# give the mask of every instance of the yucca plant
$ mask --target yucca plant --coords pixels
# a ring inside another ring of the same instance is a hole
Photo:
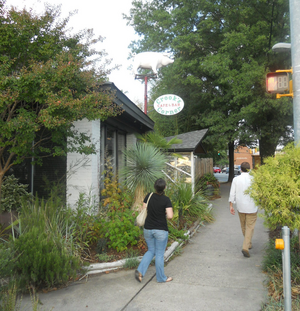
[[[162,151],[166,153],[167,153],[168,150],[172,148],[172,145],[177,144],[181,144],[182,140],[175,137],[171,139],[168,141],[162,136],[156,132],[148,132],[142,135],[138,134],[136,134],[136,136],[140,141],[151,144],[158,148]],[[177,157],[182,158],[181,154],[172,153],[173,156]]]
[[[132,206],[132,209],[136,210],[140,207],[147,192],[153,191],[154,182],[159,178],[165,177],[162,171],[165,166],[166,156],[156,147],[150,144],[139,142],[134,148],[123,151],[126,158],[126,165],[121,172],[121,177],[123,177],[126,185],[134,194],[134,202]]]

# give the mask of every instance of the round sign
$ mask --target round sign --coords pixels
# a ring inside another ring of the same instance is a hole
[[[154,108],[159,114],[166,115],[173,115],[178,113],[182,110],[184,106],[184,102],[183,101],[179,96],[171,94],[166,94],[168,95],[163,95],[157,98],[154,102]]]

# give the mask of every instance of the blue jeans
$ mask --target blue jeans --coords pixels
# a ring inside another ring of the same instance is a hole
[[[154,256],[155,256],[155,260],[156,274],[157,282],[164,282],[167,280],[167,276],[164,273],[164,253],[167,245],[168,239],[168,232],[163,230],[151,229],[144,229],[144,237],[148,246],[148,250],[143,257],[139,265],[137,270],[144,276]]]

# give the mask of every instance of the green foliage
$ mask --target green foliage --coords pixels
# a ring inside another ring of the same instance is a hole
[[[267,245],[266,251],[266,255],[264,257],[262,265],[263,271],[267,272],[270,271],[276,272],[278,268],[282,270],[282,253],[281,251],[276,249],[275,246],[275,241],[271,239]],[[290,256],[291,266],[291,278],[295,284],[300,284],[300,260],[298,243],[298,239],[297,237],[293,237],[290,242],[291,248]]]
[[[271,297],[272,298],[268,298],[268,301],[262,306],[261,311],[285,311],[284,300],[285,299],[281,299],[277,300]],[[300,299],[299,297],[295,299],[292,299],[292,310],[300,310]]]
[[[68,223],[68,231],[74,245],[77,254],[82,257],[87,255],[89,246],[94,243],[99,239],[99,223],[97,222],[97,218],[96,213],[98,209],[98,205],[95,201],[95,197],[90,194],[80,193],[77,201],[75,205],[75,209],[73,210],[67,209]]]
[[[124,263],[123,268],[128,269],[136,269],[139,265],[139,260],[136,258],[127,258],[125,261],[125,265]]]
[[[264,210],[264,217],[266,225],[272,230],[278,226],[287,226],[292,230],[300,228],[300,199],[299,195],[300,183],[300,148],[291,144],[284,148],[282,153],[278,154],[274,157],[270,157],[265,160],[264,165],[260,166],[257,170],[253,170],[251,173],[253,176],[253,182],[251,187],[248,191],[259,207]]]
[[[171,139],[168,141],[162,136],[156,132],[148,132],[142,135],[138,134],[136,134],[136,135],[139,140],[145,143],[151,143],[151,144],[165,152],[166,152],[171,148],[173,144],[181,144],[182,142],[182,140],[175,137]],[[180,157],[182,156],[174,153],[171,155],[175,156]]]
[[[197,1],[187,0],[181,3],[161,0],[146,1],[134,0],[129,14],[124,17],[139,35],[139,39],[131,43],[132,52],[141,52],[151,50],[160,52],[167,51],[175,58],[174,63],[159,70],[159,78],[152,89],[151,96],[154,99],[163,94],[177,94],[188,104],[179,115],[165,117],[154,112],[150,115],[155,122],[155,128],[161,135],[168,136],[203,128],[210,128],[205,140],[209,151],[220,147],[225,148],[227,144],[236,141],[250,144],[255,138],[260,141],[260,149],[262,157],[273,154],[280,139],[288,140],[291,132],[289,127],[292,123],[292,101],[288,99],[277,99],[265,93],[265,77],[266,71],[286,68],[290,68],[290,56],[270,53],[272,45],[289,36],[289,24],[288,1],[277,0],[271,4],[266,1],[211,1],[201,0]]]
[[[266,311],[276,310],[284,310],[283,303],[284,298],[283,293],[283,279],[282,256],[282,251],[275,249],[275,242],[272,238],[267,245],[265,255],[263,259],[262,266],[264,272],[266,272],[267,276],[269,292],[270,299],[266,303],[262,309]],[[292,310],[299,310],[299,295],[300,273],[300,261],[298,239],[297,237],[291,237],[290,249],[291,271],[291,280],[292,302]]]
[[[15,251],[14,247],[12,243],[0,243],[0,278],[4,278],[13,276],[13,271],[16,260]]]
[[[57,285],[64,284],[69,280],[70,276],[74,277],[76,276],[76,272],[79,268],[79,260],[66,250],[65,246],[59,238],[40,231],[39,227],[33,227],[29,231],[22,235],[15,241],[15,245],[19,258],[16,264],[15,271],[18,275],[18,281],[22,287],[28,284],[39,287],[39,286],[44,285],[51,287]]]
[[[168,224],[170,225],[168,226],[169,232],[169,237],[170,239],[179,240],[186,240],[190,237],[186,234],[187,232],[187,231],[183,229],[179,230],[173,223],[169,221]]]
[[[105,92],[99,92],[99,87],[105,80],[110,70],[105,67],[110,63],[105,58],[106,52],[94,50],[93,44],[103,41],[101,37],[95,39],[92,31],[88,30],[70,35],[67,26],[69,18],[60,19],[60,8],[47,6],[44,13],[37,15],[33,11],[17,10],[13,8],[3,8],[4,4],[1,1],[0,24],[0,127],[0,153],[2,162],[0,168],[0,190],[3,175],[14,165],[21,163],[27,158],[34,157],[36,163],[40,163],[45,156],[59,156],[64,155],[69,151],[75,151],[88,154],[95,151],[88,135],[77,132],[73,125],[74,121],[86,118],[90,120],[100,119],[104,120],[110,116],[114,116],[121,113],[120,109],[112,104],[112,94]]]
[[[107,214],[108,218],[102,220],[102,233],[107,240],[107,244],[109,248],[115,249],[119,252],[126,250],[128,245],[136,245],[141,234],[141,229],[137,226],[134,225],[135,220],[137,213],[130,210],[127,210],[123,212],[118,210],[116,211],[113,210]]]
[[[123,266],[123,268],[128,269],[136,269],[138,267],[139,263],[138,256],[138,252],[133,250],[129,250],[128,249],[126,258],[125,263]]]
[[[15,284],[9,287],[5,290],[1,292],[1,310],[4,311],[15,311],[20,310],[21,304],[21,303],[17,298],[17,287]]]
[[[21,207],[22,203],[22,201],[29,201],[33,200],[31,194],[27,192],[27,185],[20,184],[18,183],[18,179],[13,176],[15,175],[12,175],[5,177],[2,186],[2,195],[0,198],[1,202],[0,207],[0,213],[4,211],[19,211]]]
[[[102,213],[105,207],[106,210],[124,210],[131,207],[133,199],[130,191],[128,191],[127,187],[120,184],[118,180],[118,176],[113,175],[112,169],[104,172],[106,175],[104,181],[104,188],[101,192],[102,201],[101,204],[102,210],[101,208]]]
[[[144,198],[147,192],[152,192],[155,181],[159,178],[163,178],[164,176],[162,172],[163,168],[165,167],[166,157],[159,149],[150,144],[146,143],[139,143],[131,149],[126,150],[124,153],[127,162],[125,167],[121,170],[121,176],[124,178],[125,184],[129,189],[135,193],[134,206],[140,205]]]
[[[207,222],[211,222],[213,218],[210,211],[208,209],[208,202],[202,190],[198,190],[194,195],[193,193],[191,184],[179,181],[173,184],[169,183],[167,187],[166,193],[170,198],[173,206],[174,214],[173,219],[169,221],[169,228],[171,236],[176,239],[187,239],[184,235],[186,227],[183,228],[184,219],[191,219],[193,220],[200,219]]]
[[[102,254],[97,254],[96,257],[99,261],[100,262],[107,262],[111,261],[114,257],[113,255],[109,255],[106,253],[100,253]]]
[[[219,189],[220,185],[220,184],[217,178],[211,173],[206,173],[208,174],[205,174],[196,181],[196,189],[199,190],[205,191],[207,187],[207,185],[212,185],[214,188]]]
[[[23,289],[26,285],[41,286],[52,286],[66,283],[69,280],[70,276],[74,277],[79,267],[80,260],[75,246],[73,225],[71,217],[71,210],[67,209],[60,205],[60,200],[57,202],[52,198],[47,201],[35,199],[34,204],[23,204],[20,214],[20,236],[14,242],[14,247],[16,251],[16,256],[19,256],[14,270],[20,285]]]

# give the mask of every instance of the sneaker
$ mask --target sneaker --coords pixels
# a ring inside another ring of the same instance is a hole
[[[249,258],[250,256],[250,254],[248,250],[244,250],[243,248],[242,252],[244,256],[245,257]]]

